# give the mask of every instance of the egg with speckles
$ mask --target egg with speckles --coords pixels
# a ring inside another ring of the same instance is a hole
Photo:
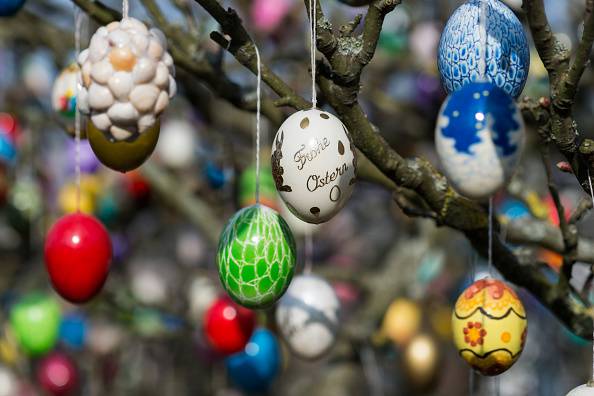
[[[480,80],[482,72],[481,67],[486,67],[485,77],[514,98],[518,97],[522,92],[527,79],[530,65],[530,54],[528,41],[525,33],[522,24],[511,9],[498,0],[485,0],[486,12],[485,18],[487,35],[485,65],[481,61],[485,55],[484,42],[484,35],[480,24],[482,0],[469,0],[459,7],[452,15],[443,31],[440,41],[438,52],[438,68],[444,88],[449,93],[456,91],[466,84]]]
[[[521,301],[513,290],[503,282],[495,279],[481,279],[469,286],[459,297],[456,303],[452,317],[452,329],[454,341],[460,356],[474,369],[487,376],[499,375],[509,369],[517,360],[524,349],[527,333],[527,318],[525,309]]]
[[[356,179],[356,153],[348,131],[341,121],[330,113],[316,109],[295,112],[280,127],[275,137],[272,150],[272,171],[277,191],[291,212],[305,222],[317,224],[330,220],[346,203],[352,193]]]
[[[525,142],[524,122],[520,111],[513,98],[489,81],[468,84],[450,95],[443,104],[438,117],[435,135],[436,149],[447,177],[457,191],[470,198],[482,200],[488,198],[508,182],[518,165]]]

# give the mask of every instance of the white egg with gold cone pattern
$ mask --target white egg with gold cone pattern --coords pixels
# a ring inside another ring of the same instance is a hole
[[[329,220],[345,205],[353,191],[356,175],[356,153],[348,131],[341,121],[330,113],[316,109],[298,111],[291,116],[280,126],[273,143],[272,170],[277,190],[291,212],[300,219],[309,223],[318,224]]]

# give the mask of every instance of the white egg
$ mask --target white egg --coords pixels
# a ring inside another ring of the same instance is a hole
[[[0,396],[12,396],[17,394],[18,390],[17,379],[14,373],[4,366],[0,366]]]
[[[73,64],[63,70],[55,80],[52,91],[52,106],[55,112],[66,119],[70,120],[74,119],[76,106],[76,98],[79,68],[77,64]]]
[[[281,126],[275,137],[272,150],[272,170],[276,186],[281,197],[293,214],[302,220],[311,223],[318,224],[329,220],[344,206],[352,193],[356,177],[356,156],[348,131],[339,119],[331,114],[317,109],[298,111],[289,117]]]
[[[112,22],[106,27],[99,28],[91,39],[89,48],[83,51],[78,61],[82,71],[82,80],[86,89],[85,101],[80,105],[81,112],[88,113],[91,117],[98,113],[107,113],[112,123],[94,124],[96,128],[109,135],[111,140],[126,140],[140,135],[150,128],[169,103],[169,99],[175,95],[177,88],[170,71],[173,67],[173,60],[167,52],[163,34],[155,29],[148,30],[143,23],[133,18]]]
[[[187,167],[191,165],[194,159],[196,146],[196,132],[190,123],[181,119],[175,119],[162,124],[160,138],[156,150],[159,157],[164,164],[172,168],[178,169]]]
[[[303,359],[315,359],[324,355],[335,343],[338,331],[340,303],[332,287],[322,278],[311,275],[301,275],[294,278],[286,293],[279,301],[276,312],[276,321],[282,335],[292,352]]]
[[[583,384],[575,388],[569,392],[566,396],[594,396],[594,387],[592,387],[587,384]]]
[[[212,305],[219,295],[219,291],[215,282],[211,279],[205,276],[196,276],[191,282],[188,288],[187,297],[188,295],[189,309],[189,315],[194,322],[199,322],[203,319],[206,312]]]
[[[524,145],[525,136],[523,119],[519,109],[512,97],[492,83],[484,82],[468,84],[451,94],[442,106],[437,123],[435,140],[437,152],[443,165],[447,177],[457,191],[465,196],[476,199],[488,198],[507,183],[518,165]]]

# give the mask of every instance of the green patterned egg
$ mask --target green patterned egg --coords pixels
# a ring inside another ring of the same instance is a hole
[[[263,205],[256,204],[240,210],[229,220],[220,238],[217,255],[217,264],[221,281],[228,294],[238,303],[249,308],[265,308],[275,303],[285,292],[293,276],[296,260],[296,245],[292,234],[287,224],[277,212]]]

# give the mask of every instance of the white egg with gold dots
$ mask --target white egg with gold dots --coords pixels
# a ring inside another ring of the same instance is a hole
[[[272,153],[272,170],[277,190],[291,212],[300,219],[309,223],[319,224],[328,221],[345,205],[352,193],[356,178],[356,154],[348,130],[336,116],[318,109],[311,109],[297,112],[290,116],[280,127],[273,142]]]

